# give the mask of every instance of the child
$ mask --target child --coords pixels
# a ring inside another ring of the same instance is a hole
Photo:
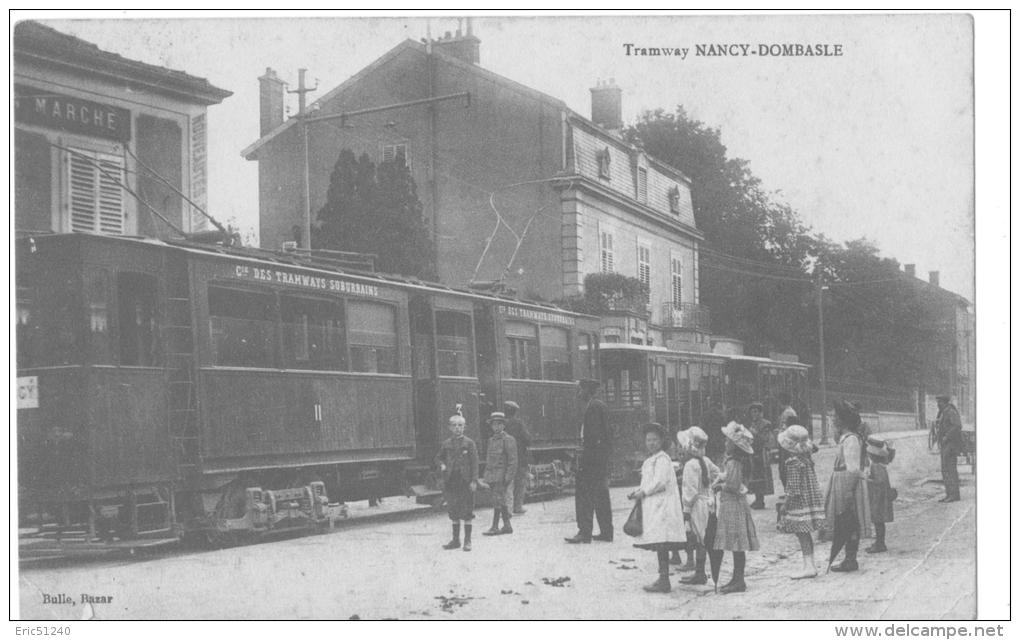
[[[722,472],[712,486],[713,490],[718,492],[717,503],[717,525],[709,556],[712,561],[713,577],[717,578],[724,551],[732,551],[734,561],[734,571],[730,582],[720,588],[719,592],[724,594],[747,591],[744,576],[746,561],[746,552],[759,550],[759,545],[750,509],[746,499],[747,490],[744,483],[745,467],[750,467],[750,458],[753,453],[753,435],[742,425],[732,421],[721,429],[725,437],[725,460]]]
[[[466,422],[463,416],[458,413],[449,418],[448,427],[452,435],[444,441],[435,460],[443,475],[444,483],[444,495],[452,525],[453,537],[443,548],[449,550],[457,549],[461,546],[460,539],[461,524],[463,523],[464,535],[463,551],[470,551],[474,501],[474,492],[477,486],[479,464],[476,445],[471,439],[463,435]]]
[[[814,553],[812,533],[824,527],[825,521],[825,509],[811,454],[815,448],[811,440],[807,429],[799,425],[791,425],[781,432],[778,437],[779,446],[788,454],[784,460],[786,483],[786,499],[781,509],[777,527],[780,532],[796,534],[800,545],[803,558],[803,568],[801,572],[790,575],[791,579],[813,578],[817,576],[817,570],[814,563]]]
[[[629,499],[642,501],[642,532],[639,537],[641,542],[634,546],[657,552],[659,579],[652,584],[644,587],[645,591],[656,593],[667,593],[671,591],[669,579],[669,551],[680,548],[685,541],[682,510],[675,474],[669,455],[663,450],[668,441],[664,427],[656,423],[651,423],[644,426],[645,444],[649,455],[643,464],[641,472],[641,485],[637,490],[628,495]]]
[[[887,551],[885,543],[886,523],[894,521],[893,502],[896,496],[895,490],[890,487],[888,474],[886,466],[893,458],[895,451],[888,446],[886,442],[873,437],[867,437],[867,451],[870,461],[870,468],[868,480],[868,492],[872,520],[875,528],[876,540],[871,546],[864,550],[868,553],[879,553]]]
[[[682,471],[682,505],[685,519],[690,525],[689,547],[694,546],[696,555],[695,572],[692,576],[681,579],[679,584],[702,585],[707,584],[707,577],[705,573],[706,549],[706,537],[710,530],[714,532],[715,526],[715,500],[712,490],[712,484],[719,475],[719,469],[706,455],[707,435],[700,427],[695,426],[678,434],[678,439],[684,444],[687,451],[687,460]]]
[[[669,453],[673,461],[673,466],[677,479],[677,484],[682,496],[682,479],[684,467],[691,457],[688,451],[689,447],[689,434],[682,430],[676,433],[676,438],[671,444]],[[694,555],[692,538],[688,534],[688,542],[684,547],[686,554],[686,564],[681,557],[679,550],[671,551],[670,565],[682,565],[680,571],[691,571],[695,569]],[[688,514],[684,514],[685,528],[689,525]]]
[[[485,473],[481,486],[491,489],[494,512],[491,528],[482,534],[486,536],[512,534],[511,513],[513,502],[514,479],[518,469],[517,445],[514,438],[505,432],[506,418],[504,412],[493,412],[487,421],[493,433],[488,442]],[[503,527],[498,527],[501,515],[503,520]]]

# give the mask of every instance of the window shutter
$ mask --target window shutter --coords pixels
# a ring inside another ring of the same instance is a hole
[[[672,302],[674,307],[679,308],[682,302],[682,259],[673,257],[671,260],[671,274],[672,296]]]
[[[396,155],[396,145],[384,145],[383,150],[382,162],[392,162]]]
[[[124,160],[116,156],[76,150],[67,154],[68,173],[66,187],[66,196],[69,209],[71,231],[122,235],[124,231],[124,192],[118,181],[123,179]]]

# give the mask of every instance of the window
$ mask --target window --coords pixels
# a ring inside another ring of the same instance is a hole
[[[400,143],[398,144],[389,144],[383,145],[382,162],[394,162],[398,164],[402,164],[410,169],[410,157],[408,151],[408,147],[407,143]]]
[[[671,299],[674,308],[680,308],[682,301],[682,278],[683,274],[682,259],[674,256],[671,260]]]
[[[374,373],[399,373],[397,350],[396,312],[394,307],[388,305],[369,302],[353,301],[347,303],[348,337],[350,348],[352,371]]]
[[[108,364],[112,361],[111,340],[111,330],[109,317],[110,289],[109,274],[105,269],[90,270],[85,273],[85,300],[87,316],[87,344],[89,361],[98,364]]]
[[[505,335],[507,343],[507,350],[504,362],[504,376],[508,378],[523,379],[540,379],[540,362],[536,326],[522,322],[506,321],[505,326]]]
[[[578,371],[578,378],[581,379],[595,377],[596,373],[595,361],[596,353],[595,354],[596,344],[592,335],[588,333],[582,332],[577,334],[579,342],[578,353],[579,364]]]
[[[672,214],[680,214],[680,192],[678,186],[674,185],[668,192],[669,209]]]
[[[14,178],[15,194],[15,228],[19,230],[51,230],[51,181],[52,177],[51,156],[51,148],[45,136],[15,129],[15,174]]]
[[[157,282],[155,277],[151,275],[131,273],[120,273],[117,277],[118,307],[118,320],[120,364],[131,366],[154,366],[159,364],[156,300]]]
[[[608,148],[605,148],[596,154],[596,158],[598,167],[598,173],[600,178],[609,180],[611,176],[610,171],[610,153]]]
[[[637,170],[637,198],[639,202],[647,203],[648,170],[640,167]]]
[[[436,342],[439,376],[451,376],[474,377],[474,358],[472,346],[472,328],[471,315],[467,313],[436,310]]]
[[[228,366],[259,367],[272,367],[274,362],[275,304],[273,295],[215,286],[210,286],[208,292],[210,330],[214,364]]]
[[[124,233],[124,193],[120,184],[124,179],[124,161],[122,157],[76,149],[66,154],[67,178],[65,182],[65,200],[68,208],[71,230],[77,232],[88,232],[120,235]]]
[[[36,340],[39,330],[33,314],[34,292],[32,288],[23,286],[17,286],[16,293],[16,334],[17,364],[18,368],[24,368],[33,365],[33,344]]]
[[[614,263],[613,234],[607,231],[600,232],[600,259],[602,272],[611,272],[615,271]]]
[[[645,285],[645,299],[646,303],[650,301],[650,256],[651,250],[649,246],[643,245],[638,245],[638,267],[637,271],[639,280]]]
[[[17,273],[16,324],[17,364],[20,369],[43,366],[57,366],[78,363],[82,360],[79,339],[80,308],[81,299],[73,293],[73,280],[63,280],[63,286],[48,281],[41,287],[28,283],[34,278],[26,273]]]
[[[543,326],[540,330],[541,347],[543,367],[543,378],[547,380],[569,381],[573,379],[570,355],[568,334],[567,330],[559,327]]]
[[[344,336],[344,318],[342,305],[336,301],[284,295],[281,298],[281,310],[283,346],[282,354],[284,367],[302,369],[343,371],[347,369],[347,357]]]

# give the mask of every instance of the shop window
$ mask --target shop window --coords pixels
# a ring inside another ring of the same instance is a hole
[[[343,309],[339,302],[291,296],[281,296],[281,308],[283,344],[282,356],[285,367],[302,369],[342,371],[347,369]]]
[[[125,163],[122,157],[78,149],[65,153],[66,163],[65,197],[70,219],[69,223],[71,231],[120,235],[124,233],[124,192],[121,186],[124,180]]]
[[[151,275],[131,273],[120,273],[117,278],[118,303],[119,311],[118,320],[120,365],[155,366],[159,364],[156,300],[157,282],[155,277]]]
[[[112,362],[110,316],[109,312],[110,298],[110,276],[106,270],[90,270],[85,273],[85,299],[87,318],[88,353],[90,362],[96,364],[107,364]]]
[[[215,286],[210,286],[208,291],[210,328],[214,364],[223,366],[258,367],[272,367],[274,363],[275,304],[273,295]]]
[[[439,375],[450,376],[474,377],[474,359],[472,345],[472,323],[470,314],[451,311],[436,311],[436,341]]]
[[[396,312],[394,307],[383,304],[354,301],[347,303],[348,337],[350,348],[352,371],[374,373],[399,373],[397,354]]]
[[[540,362],[536,326],[522,322],[506,321],[505,326],[505,335],[507,348],[504,363],[504,376],[508,378],[521,379],[540,379]]]
[[[547,380],[569,381],[573,379],[569,346],[568,332],[565,328],[542,326],[540,332],[543,378]]]

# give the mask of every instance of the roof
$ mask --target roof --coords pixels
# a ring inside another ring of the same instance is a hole
[[[421,280],[411,276],[353,270],[302,258],[293,254],[246,247],[226,247],[182,240],[167,241],[159,239],[139,236],[117,236],[104,234],[39,232],[24,235],[18,241],[37,242],[48,242],[71,238],[83,240],[141,245],[171,249],[211,258],[242,260],[256,262],[267,266],[295,268],[313,272],[344,276],[353,280],[435,293],[514,304],[548,312],[554,312],[573,317],[592,317],[546,302],[525,300],[509,296],[456,288],[439,283]]]
[[[135,86],[190,102],[207,105],[217,104],[234,93],[214,86],[206,79],[190,75],[185,72],[126,58],[118,54],[100,49],[97,45],[59,31],[35,21],[22,21],[15,25],[13,39],[15,61],[29,61],[61,67],[79,73],[106,78],[122,82],[126,79]]]
[[[569,108],[562,100],[517,82],[478,65],[467,62],[454,56],[443,53],[440,49],[432,48],[433,55],[452,65],[476,74],[503,87],[523,94],[565,112],[569,118],[585,126],[608,140],[632,150],[637,147],[612,134],[585,117]],[[407,39],[397,45],[330,91],[309,105],[308,110],[322,106],[369,74],[393,59],[402,52],[412,50],[426,54],[426,44]],[[261,137],[240,152],[242,157],[251,160],[259,149],[276,137],[289,129],[300,120],[296,117],[292,117]],[[647,154],[645,155],[659,168],[690,185],[690,179],[677,169]]]

